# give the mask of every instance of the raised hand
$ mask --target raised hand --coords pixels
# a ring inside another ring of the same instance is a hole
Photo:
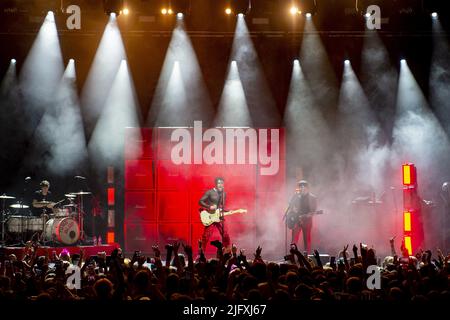
[[[261,258],[261,255],[262,249],[259,245],[256,250],[254,255],[255,257],[255,259]]]
[[[158,245],[156,244],[157,245],[153,245],[152,247],[153,253],[154,251],[155,258],[160,258],[160,255],[161,253]]]
[[[240,258],[242,260],[246,260],[245,251],[244,249],[240,249],[239,259]]]
[[[394,236],[389,239],[391,240],[389,240],[391,245],[395,244],[394,243],[394,239],[395,241],[396,236]]]
[[[173,249],[175,253],[179,253],[178,252],[180,245],[180,244],[178,241],[173,244]]]
[[[234,244],[232,244],[232,255],[235,256],[237,255],[237,246]]]
[[[300,253],[296,244],[295,243],[291,243],[291,247],[290,252],[292,254],[298,254]]]
[[[348,243],[345,247],[344,245],[344,248],[342,252],[345,259],[347,256],[347,252],[349,245]]]
[[[346,246],[344,246],[343,252],[347,252],[349,245],[348,243]]]
[[[183,243],[183,247],[185,252],[188,256],[192,256],[193,251],[191,246],[187,244],[185,246]]]

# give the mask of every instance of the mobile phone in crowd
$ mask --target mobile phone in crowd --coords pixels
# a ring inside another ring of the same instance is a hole
[[[331,267],[333,265],[335,265],[336,259],[336,257],[335,256],[331,256],[330,259],[330,263]]]

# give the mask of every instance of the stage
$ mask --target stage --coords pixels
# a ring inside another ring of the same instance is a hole
[[[75,254],[79,254],[82,249],[84,252],[84,257],[87,258],[91,256],[96,256],[100,252],[106,252],[106,255],[110,255],[115,248],[120,248],[119,244],[115,243],[114,244],[94,245],[67,246],[60,246],[56,247],[50,246],[41,246],[37,248],[37,256],[45,256],[48,254],[49,257],[51,257],[53,251],[56,251],[56,254],[60,254],[64,249],[69,251],[71,255]],[[26,247],[11,247],[5,246],[0,248],[0,253],[6,256],[12,254],[16,255],[17,259],[21,260],[24,256],[26,251]]]

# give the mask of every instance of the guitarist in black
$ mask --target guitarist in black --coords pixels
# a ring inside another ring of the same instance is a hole
[[[298,181],[298,190],[291,200],[290,205],[290,212],[288,212],[287,219],[288,226],[292,229],[292,243],[297,243],[301,231],[303,235],[304,250],[310,253],[311,247],[312,213],[316,211],[317,207],[317,200],[316,196],[309,192],[308,182],[304,180]]]
[[[206,210],[211,213],[213,213],[219,208],[224,211],[226,211],[224,207],[226,196],[224,189],[224,179],[221,177],[215,177],[215,187],[205,192],[199,201],[199,206],[200,204],[202,210]],[[221,235],[223,247],[228,247],[230,244],[230,238],[227,231],[225,226],[223,218],[220,222],[215,222],[209,226],[205,226],[202,236],[202,243],[203,251],[205,252],[207,244],[213,232],[213,228],[217,228]]]

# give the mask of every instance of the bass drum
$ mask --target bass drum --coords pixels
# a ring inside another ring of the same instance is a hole
[[[80,231],[78,223],[73,219],[69,217],[63,218],[55,218],[48,220],[45,227],[44,236],[46,241],[55,241],[63,244],[70,245],[76,243],[79,239],[80,235]]]
[[[10,216],[6,222],[6,231],[9,233],[21,233],[26,231],[26,217],[22,216]]]

